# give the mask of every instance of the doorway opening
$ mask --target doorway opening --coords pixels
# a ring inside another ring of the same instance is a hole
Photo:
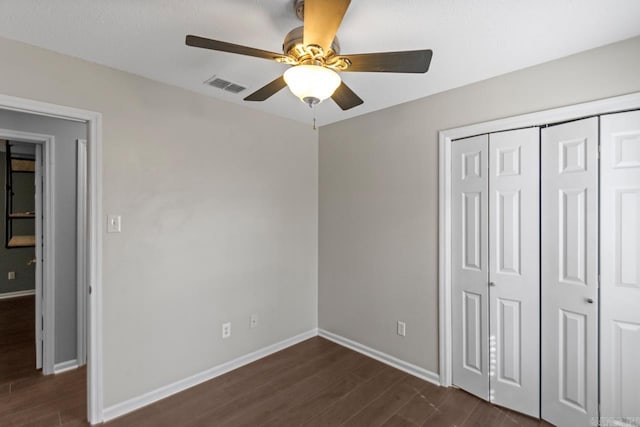
[[[0,142],[4,202],[2,247],[26,263],[22,270],[10,267],[0,273],[0,302],[0,339],[6,352],[12,348],[4,345],[10,335],[18,341],[12,349],[19,350],[11,359],[3,356],[0,371],[0,391],[17,392],[27,383],[27,393],[38,393],[39,382],[73,384],[70,406],[62,409],[69,416],[94,423],[101,421],[102,406],[101,369],[99,322],[100,316],[100,219],[98,214],[100,203],[99,133],[101,117],[96,113],[0,95]],[[8,289],[7,283],[16,284],[17,279],[30,283],[25,291],[2,297],[2,291]],[[12,378],[2,377],[4,367],[12,371]]]

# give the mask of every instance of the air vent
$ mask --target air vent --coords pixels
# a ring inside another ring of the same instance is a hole
[[[209,79],[203,83],[212,87],[227,91],[236,94],[245,91],[246,87],[230,81],[221,78],[216,76],[214,76]]]

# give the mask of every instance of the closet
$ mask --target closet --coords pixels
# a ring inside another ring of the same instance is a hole
[[[600,417],[614,417],[630,425],[639,425],[640,421],[640,348],[640,111],[597,116],[563,123],[486,134],[452,141],[451,151],[451,299],[453,384],[490,402],[561,426],[592,425]]]

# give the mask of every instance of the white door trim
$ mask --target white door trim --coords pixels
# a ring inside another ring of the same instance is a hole
[[[39,144],[43,147],[43,161],[44,171],[41,171],[44,179],[44,187],[40,196],[45,201],[41,204],[43,212],[35,212],[42,215],[44,219],[42,224],[43,228],[44,242],[40,236],[36,235],[36,245],[42,245],[42,257],[46,260],[43,264],[42,278],[36,277],[36,314],[40,313],[43,318],[42,341],[42,368],[44,376],[54,373],[55,343],[55,229],[55,212],[53,195],[55,186],[55,162],[54,155],[55,137],[51,135],[17,131],[9,129],[0,129],[0,138],[19,142]],[[36,250],[36,255],[40,251]]]
[[[87,375],[88,379],[88,419],[90,423],[95,424],[101,422],[103,418],[103,403],[102,298],[102,114],[97,112],[58,105],[0,94],[0,108],[5,109],[86,122],[88,126],[88,139],[87,143],[88,155],[88,234],[87,238],[88,250],[88,274],[91,291],[89,302],[88,361]]]
[[[453,140],[487,133],[549,124],[572,120],[591,116],[640,108],[640,92],[552,109],[445,130],[439,132],[439,357],[439,375],[442,386],[452,386],[451,287],[451,144]]]
[[[79,366],[86,364],[86,341],[87,321],[86,304],[88,292],[86,271],[87,263],[87,241],[86,237],[87,223],[87,143],[85,139],[78,139],[76,143],[77,163],[76,184],[77,188],[76,195],[77,199],[76,226],[76,276],[77,292],[76,296],[77,302],[76,306],[77,314],[77,350],[76,365]]]

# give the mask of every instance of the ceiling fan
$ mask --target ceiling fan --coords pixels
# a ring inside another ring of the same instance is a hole
[[[286,86],[299,98],[311,107],[331,97],[343,111],[361,105],[363,101],[340,79],[339,72],[379,72],[402,73],[424,73],[428,71],[432,55],[432,50],[422,50],[341,55],[339,43],[336,34],[351,0],[294,0],[295,13],[305,26],[295,28],[286,35],[283,45],[283,54],[253,48],[191,35],[186,35],[186,44],[189,46],[244,55],[277,61],[291,66],[283,75],[246,97],[244,101],[264,101]]]

